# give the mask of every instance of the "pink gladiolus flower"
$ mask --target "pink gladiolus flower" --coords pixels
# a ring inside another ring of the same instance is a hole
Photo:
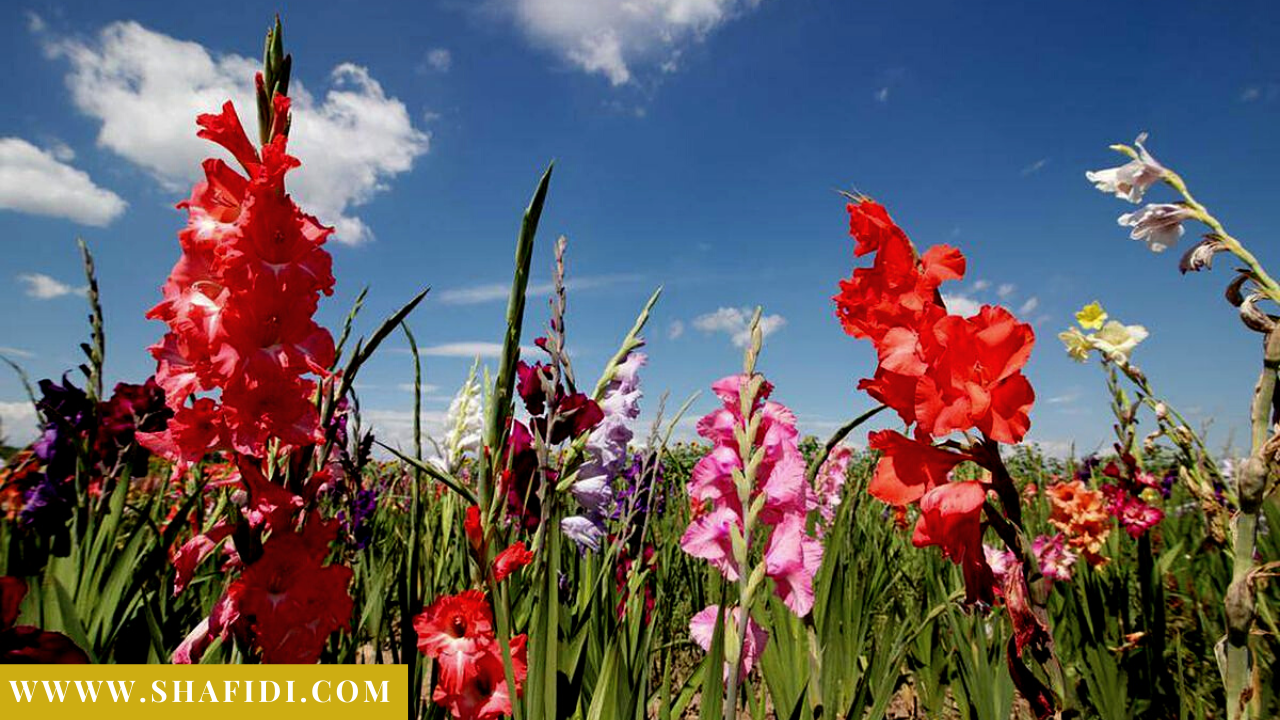
[[[821,564],[823,548],[818,540],[806,534],[804,515],[792,515],[786,517],[774,529],[765,553],[766,574],[774,580],[777,595],[797,617],[804,617],[810,612],[814,604],[813,579]]]
[[[1071,569],[1079,557],[1067,546],[1065,536],[1059,533],[1051,536],[1042,535],[1037,537],[1033,543],[1033,550],[1036,555],[1043,575],[1053,581],[1069,581],[1071,577]]]
[[[1159,509],[1133,497],[1128,497],[1116,514],[1118,520],[1131,537],[1137,538],[1163,520],[1164,513]]]
[[[818,505],[821,521],[816,527],[820,538],[834,521],[837,510],[842,501],[843,488],[846,482],[852,458],[852,451],[848,446],[840,445],[833,448],[819,470],[815,479],[815,488],[818,498]]]
[[[754,521],[771,529],[764,554],[765,574],[774,581],[776,593],[797,616],[803,617],[811,611],[813,603],[812,579],[821,563],[822,547],[817,538],[806,531],[808,513],[818,507],[818,498],[806,475],[806,464],[798,446],[798,433],[794,414],[782,404],[767,399],[774,388],[762,381],[751,413],[760,425],[753,443],[762,455],[750,492],[750,502],[760,502],[759,517]],[[731,532],[745,533],[744,508],[734,476],[745,467],[734,430],[746,426],[739,394],[747,376],[735,375],[716,381],[711,387],[724,406],[701,418],[697,432],[714,443],[711,451],[698,462],[691,474],[687,489],[695,507],[694,518],[681,540],[681,547],[689,554],[709,561],[728,579],[735,582],[751,570],[739,567],[743,559],[734,556]]]
[[[1017,557],[1011,550],[1001,550],[983,543],[983,549],[985,560],[990,567],[997,585],[1003,585],[1013,566],[1018,563]]]
[[[742,528],[742,517],[733,507],[722,506],[694,520],[687,529],[681,540],[681,548],[691,556],[707,560],[715,567],[730,581],[737,581],[740,576],[740,571],[734,558],[730,536],[731,526],[736,526],[741,533]]]
[[[753,618],[748,617],[746,636],[742,643],[742,656],[740,660],[740,675],[744,676],[749,673],[763,652],[769,638],[768,632],[756,623]],[[692,617],[690,623],[690,634],[694,641],[705,651],[710,651],[716,622],[720,609],[718,605],[711,605]],[[725,632],[736,632],[741,621],[740,608],[735,607],[724,615]],[[730,667],[726,661],[724,675],[727,682]]]

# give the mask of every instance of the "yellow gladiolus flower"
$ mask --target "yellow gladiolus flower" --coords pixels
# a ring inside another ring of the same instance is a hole
[[[1096,330],[1101,329],[1108,316],[1099,303],[1095,301],[1083,307],[1075,316],[1078,322],[1083,329]]]

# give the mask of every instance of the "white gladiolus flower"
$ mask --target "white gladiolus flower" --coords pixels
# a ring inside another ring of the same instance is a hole
[[[1145,241],[1152,252],[1161,252],[1175,244],[1184,233],[1183,222],[1195,216],[1193,211],[1181,205],[1175,204],[1149,204],[1135,212],[1122,215],[1118,219],[1119,225],[1132,227],[1131,238]]]
[[[483,426],[482,409],[482,395],[473,371],[451,402],[447,412],[445,425],[447,429],[445,443],[448,465],[452,468],[456,468],[466,453],[479,453],[482,443]]]
[[[1138,344],[1148,337],[1148,331],[1141,325],[1125,325],[1117,321],[1112,320],[1107,322],[1100,331],[1087,337],[1091,345],[1105,355],[1112,361],[1122,365],[1127,363],[1131,353]]]
[[[1140,203],[1147,189],[1162,178],[1166,169],[1148,153],[1143,144],[1146,138],[1146,133],[1142,133],[1134,142],[1137,147],[1138,157],[1121,166],[1097,171],[1086,172],[1086,177],[1098,189],[1134,203]]]

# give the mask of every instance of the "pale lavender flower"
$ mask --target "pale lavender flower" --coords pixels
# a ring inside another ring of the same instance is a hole
[[[587,459],[578,470],[578,480],[569,488],[584,512],[562,520],[562,530],[581,547],[597,550],[604,535],[604,522],[606,514],[612,509],[614,479],[623,471],[627,456],[627,448],[634,435],[627,423],[639,415],[640,392],[638,371],[648,360],[643,353],[631,352],[616,368],[598,405],[605,416],[587,437],[585,447]]]
[[[1135,141],[1138,157],[1121,166],[1097,171],[1086,172],[1086,177],[1097,189],[1136,204],[1141,201],[1146,190],[1164,176],[1166,169],[1151,156],[1144,147],[1146,133],[1142,133]]]
[[[1152,252],[1161,252],[1177,243],[1185,231],[1182,224],[1186,220],[1194,218],[1195,212],[1180,204],[1158,203],[1147,205],[1135,212],[1122,215],[1118,218],[1118,223],[1123,226],[1133,227],[1130,238],[1145,241]]]
[[[602,524],[598,518],[593,518],[579,515],[562,518],[561,525],[562,532],[581,547],[595,551],[599,551],[601,542],[605,534]]]

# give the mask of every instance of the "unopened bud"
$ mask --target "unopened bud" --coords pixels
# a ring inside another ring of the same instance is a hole
[[[1241,510],[1246,513],[1256,512],[1263,498],[1267,472],[1266,463],[1259,457],[1255,455],[1244,462],[1236,477],[1236,491]]]
[[[1144,452],[1150,454],[1154,452],[1156,440],[1163,434],[1158,430],[1149,434],[1145,437],[1143,442]]]
[[[1194,442],[1195,436],[1193,432],[1184,425],[1180,425],[1175,427],[1173,432],[1182,443],[1187,444]]]
[[[1241,646],[1246,643],[1254,618],[1255,605],[1253,595],[1248,579],[1242,578],[1231,583],[1226,594],[1225,603],[1225,612],[1227,623],[1228,635],[1233,645]]]
[[[1168,416],[1168,409],[1164,402],[1157,402],[1154,408],[1154,413],[1157,420],[1162,421],[1166,420]]]

